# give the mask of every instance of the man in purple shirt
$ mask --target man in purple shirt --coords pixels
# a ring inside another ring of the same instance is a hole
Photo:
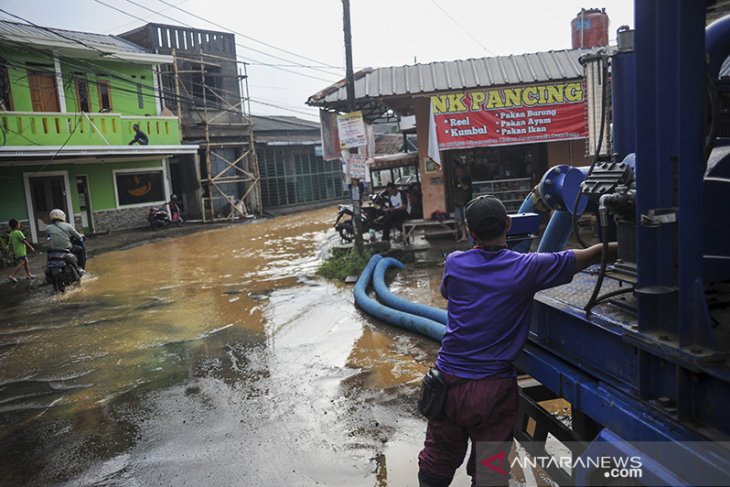
[[[469,438],[473,443],[466,470],[475,486],[475,442],[510,442],[517,414],[518,390],[512,364],[524,347],[529,329],[534,295],[537,291],[571,282],[575,273],[600,260],[601,244],[586,249],[547,253],[518,253],[507,249],[506,236],[512,222],[503,204],[495,196],[482,196],[471,201],[466,207],[466,218],[471,236],[477,244],[472,250],[452,253],[447,257],[441,289],[442,294],[448,301],[448,321],[436,365],[449,383],[456,383],[449,390],[445,407],[445,417],[440,421],[429,420],[423,451],[419,455],[419,481],[421,487],[437,487],[448,486],[465,456]],[[609,261],[616,260],[617,245],[613,242],[609,247]],[[500,480],[506,484],[508,476]]]

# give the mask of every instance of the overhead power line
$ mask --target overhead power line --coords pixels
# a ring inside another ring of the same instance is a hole
[[[171,16],[161,13],[143,5],[133,0],[124,0],[127,2],[138,7],[165,18],[181,24],[187,27],[195,29],[196,27]],[[294,62],[289,59],[272,54],[247,46],[236,43],[237,46],[286,62],[292,62],[300,66],[305,67],[303,64]],[[333,73],[317,68],[308,68],[325,74],[331,76],[338,76]],[[249,37],[221,26],[218,26],[228,32],[233,33],[242,37],[249,38]],[[217,26],[218,25],[201,18],[203,20]],[[94,0],[99,3],[103,3],[99,0]],[[175,7],[176,9],[184,11],[185,10]],[[174,6],[163,1],[167,5]],[[193,14],[189,14],[195,17],[199,17]],[[331,82],[331,80],[322,80],[324,81]],[[280,70],[284,68],[276,68]]]
[[[244,57],[239,54],[239,57],[244,60],[243,62],[255,61],[258,64],[271,67],[275,69],[308,78],[329,83],[334,82],[332,80],[294,71],[263,62],[257,59]],[[139,7],[177,23],[187,27],[195,29],[196,27],[172,17],[162,14],[137,3],[130,0],[124,0]],[[100,0],[94,0],[95,2],[136,19],[140,20],[145,23],[149,22],[148,20],[134,15],[118,8],[112,6]],[[253,49],[236,42],[236,45],[245,49],[250,49],[265,55],[274,57],[288,62],[289,60],[271,55],[263,51]],[[332,73],[324,72],[325,74],[332,75]]]
[[[271,67],[280,67],[303,68],[325,68],[328,66],[318,65],[312,65],[290,64],[278,64],[268,63],[248,62],[249,65],[261,65]],[[341,67],[337,69],[345,69]]]
[[[301,111],[305,113],[318,113],[319,108],[310,107],[306,105],[299,106],[295,106],[287,104],[282,103],[281,101],[262,98],[252,98],[251,101],[255,100],[258,102],[263,102],[271,104],[279,108],[286,109],[297,110]]]
[[[105,57],[111,57],[124,62],[130,62],[120,58],[113,54],[110,54],[72,37],[64,35],[54,29],[38,25],[24,18],[6,11],[6,10],[0,8],[0,11],[16,19],[21,20],[35,27],[77,44],[89,49],[96,51]]]
[[[0,8],[0,12],[38,28],[70,41],[72,41],[84,47],[98,52],[106,57],[112,57],[121,62],[141,66],[137,63],[122,59],[87,44],[81,41],[62,34],[53,29],[38,25],[24,18],[6,11]],[[113,75],[114,71],[104,67],[104,72],[109,73],[108,77],[118,79],[125,82],[138,84],[147,89],[152,91],[153,95],[161,93],[161,89],[155,90],[154,86],[149,85],[138,81],[132,82],[125,76],[117,72]],[[79,59],[74,63],[70,59],[66,59],[66,64],[77,69],[91,69],[93,73],[99,70],[101,67]],[[178,103],[185,102],[195,105],[198,100],[191,96],[187,97],[180,96],[178,97],[165,93],[165,96],[170,99],[175,99]],[[28,46],[24,50],[30,49],[45,56],[54,57],[45,51]],[[307,113],[285,108],[277,105],[269,104],[271,106],[289,112],[305,114]],[[115,87],[116,90],[133,94],[137,92],[120,87]],[[225,108],[221,106],[216,109],[238,113],[238,111]],[[209,86],[194,82],[192,84],[202,86],[204,90]],[[12,39],[5,38],[8,42],[15,43]],[[308,76],[302,73],[293,73]],[[216,88],[210,86],[211,90]]]
[[[148,19],[145,19],[125,11],[121,9],[106,3],[100,0],[94,0],[95,2],[114,10],[121,13],[136,19],[146,24],[147,23],[149,22]]]
[[[113,32],[117,32],[121,29],[128,26],[136,24],[133,22],[126,22],[126,23],[119,25],[109,29],[105,30],[104,33],[109,34]],[[120,9],[107,5],[107,6],[116,10],[122,13],[127,13]],[[134,17],[146,23],[147,23],[147,20],[138,17]],[[189,0],[183,0],[177,3],[179,5],[186,2]],[[164,8],[159,11],[165,11],[170,10],[170,8]]]
[[[277,104],[267,100],[249,99],[251,102],[259,105],[263,105],[294,114],[310,117],[314,119],[318,118],[316,114]],[[114,86],[115,99],[119,97],[127,97],[131,99],[136,99],[138,95],[137,91],[119,86]],[[172,100],[192,104],[196,103],[198,100],[191,96],[182,95],[178,96],[172,93],[165,93],[165,96]],[[98,67],[89,63],[85,65],[72,63],[65,60],[64,64],[72,68],[79,69],[87,69],[91,68],[93,72]],[[149,85],[140,84],[146,89],[150,91],[152,96],[159,96],[162,92],[161,88],[155,89]],[[213,108],[223,111],[234,113],[240,113],[240,111],[214,104]],[[32,52],[27,49],[20,49],[26,52],[37,55],[39,54],[43,55],[48,54],[39,49],[31,48]],[[22,87],[30,89],[30,85],[19,82],[19,78],[14,78],[13,82]],[[10,131],[22,137],[32,144],[39,145],[18,132]],[[0,65],[16,68],[17,66],[0,62]],[[114,76],[108,76],[113,78],[128,81],[127,79]],[[56,71],[43,70],[51,75]],[[71,82],[72,78],[66,81]],[[72,90],[71,95],[75,94]]]
[[[293,52],[259,40],[252,37],[233,30],[188,11],[179,7],[164,0],[157,0],[162,3],[198,19],[237,35],[268,47],[294,56],[299,58],[335,69],[342,69],[340,68],[309,57],[303,56]]]
[[[302,111],[290,108],[286,108],[276,104],[270,103],[252,98],[249,100],[253,103],[257,104],[271,107],[290,112],[315,118],[317,117],[317,113]]]
[[[249,99],[253,103],[267,106],[295,114],[318,118],[314,114],[280,105],[268,101]],[[98,71],[99,66],[80,60],[75,63],[70,59],[64,59],[63,64],[71,68],[86,71],[94,72]],[[190,95],[176,95],[172,93],[165,92],[164,97],[178,103],[195,105],[201,101]],[[118,97],[128,97],[135,100],[138,95],[136,90],[115,85],[114,90]],[[52,58],[52,54],[30,46],[18,47],[18,49],[30,54],[39,55]],[[153,85],[137,82],[152,96],[162,96],[162,87],[155,89]],[[240,114],[239,110],[227,108],[215,102],[208,102],[212,108],[222,111]],[[131,83],[129,79],[120,75],[115,75],[113,70],[106,69],[107,77]],[[26,77],[12,79],[19,86],[30,89],[29,85],[18,82]],[[206,87],[215,88],[201,83],[190,82],[205,89]],[[0,62],[0,64],[17,69],[15,65]],[[67,83],[71,82],[75,75],[71,75]],[[50,75],[56,71],[47,70]],[[10,40],[0,35],[0,39]],[[219,90],[224,93],[231,93],[224,90]],[[26,138],[31,144],[32,141]]]
[[[438,8],[458,27],[470,37],[484,50],[493,56],[497,55],[485,46],[472,34],[463,26],[446,10],[434,0],[431,2]]]
[[[319,77],[304,73],[297,72],[252,58],[247,58],[239,54],[242,63],[255,64],[269,67],[300,76],[326,82],[332,84],[333,80]],[[196,29],[196,27],[169,16],[161,14],[130,0],[125,0],[144,9],[178,23],[190,28]],[[99,0],[94,0],[95,2],[136,19],[140,20],[145,23],[148,23],[148,20],[134,15],[123,10],[117,8]],[[248,47],[236,42],[236,45],[245,49],[253,49]],[[272,56],[271,55],[263,51],[254,50],[268,56]],[[325,74],[332,75],[332,73],[324,72]],[[306,68],[307,66],[301,65],[297,65]],[[286,59],[278,58],[287,61]]]

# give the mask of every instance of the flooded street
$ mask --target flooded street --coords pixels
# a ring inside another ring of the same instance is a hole
[[[333,208],[324,209],[194,234],[100,255],[90,260],[86,281],[61,296],[35,290],[24,300],[3,300],[0,315],[0,474],[3,485],[116,485],[377,486],[416,486],[417,458],[426,426],[415,408],[418,383],[438,350],[435,342],[370,320],[353,307],[352,287],[329,282],[315,276],[323,248],[332,236]],[[437,303],[438,272],[418,269],[400,273],[391,289],[405,298]]]

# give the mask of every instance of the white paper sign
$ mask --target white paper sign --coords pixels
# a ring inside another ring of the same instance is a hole
[[[362,113],[363,112],[357,111],[337,116],[340,144],[342,148],[351,148],[367,146],[367,138]]]
[[[366,177],[367,169],[366,156],[359,154],[351,154],[348,163],[348,176],[352,179],[359,179],[364,180]]]

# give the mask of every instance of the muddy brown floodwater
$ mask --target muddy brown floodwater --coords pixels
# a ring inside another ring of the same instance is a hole
[[[369,319],[353,307],[352,288],[315,277],[322,250],[334,236],[330,229],[335,210],[329,208],[190,235],[105,254],[90,260],[84,283],[59,296],[33,289],[24,299],[0,300],[0,482],[4,485],[143,486],[156,485],[325,486],[416,486],[417,456],[426,426],[415,410],[418,382],[436,354],[437,345],[429,340]],[[400,273],[391,287],[396,293],[421,302],[437,301],[438,271],[412,270]]]

